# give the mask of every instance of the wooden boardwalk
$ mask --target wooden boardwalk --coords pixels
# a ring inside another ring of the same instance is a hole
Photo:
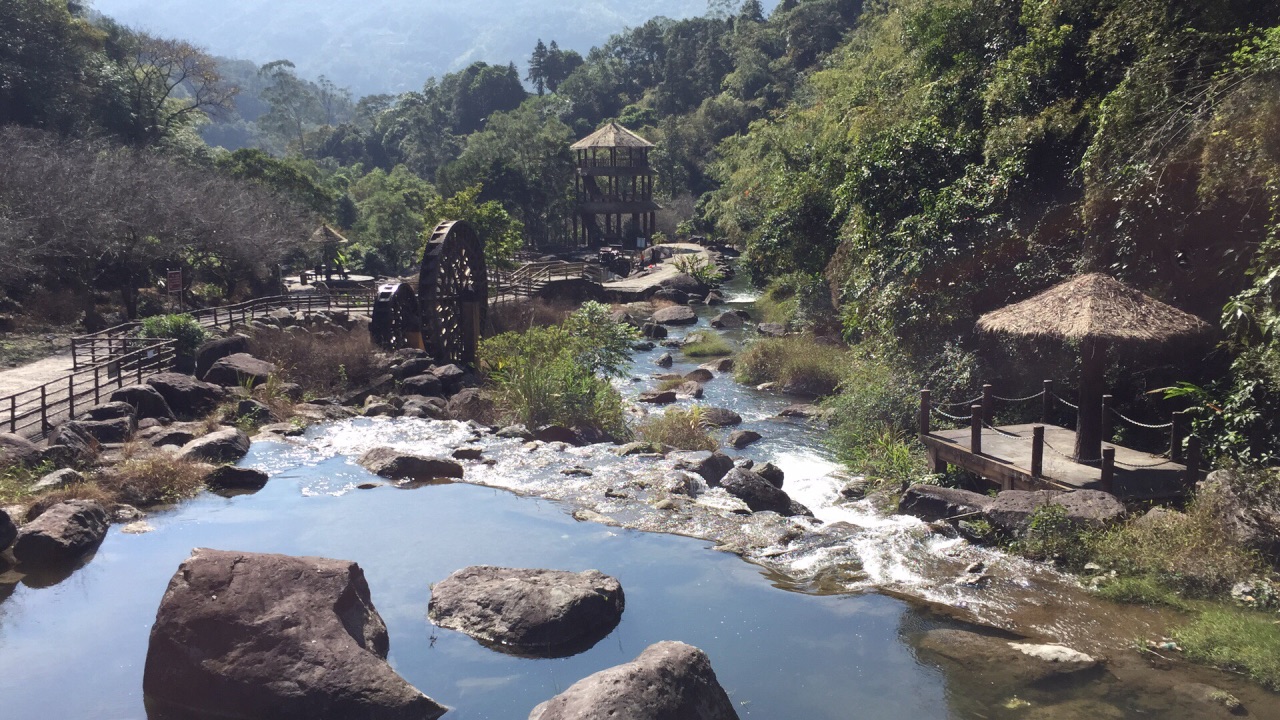
[[[1053,489],[1068,490],[1087,489],[1104,490],[1102,470],[1098,464],[1091,465],[1081,464],[1069,459],[1075,445],[1076,433],[1065,428],[1045,424],[1042,470],[1038,477],[1032,474],[1033,423],[981,429],[980,454],[971,452],[971,429],[934,430],[919,437],[926,447],[935,471],[944,471],[947,464],[959,466],[1007,489]],[[1114,473],[1109,491],[1123,499],[1165,499],[1185,496],[1188,490],[1187,468],[1166,458],[1108,443],[1115,451]]]

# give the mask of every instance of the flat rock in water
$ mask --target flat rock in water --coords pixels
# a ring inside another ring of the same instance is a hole
[[[444,478],[463,478],[463,467],[457,461],[450,459],[424,456],[398,451],[384,446],[366,451],[358,460],[358,464],[381,477],[394,480],[427,481]]]
[[[508,568],[489,566],[473,566],[456,571],[433,587],[428,616],[437,625],[462,632],[500,652],[533,657],[563,657],[586,650],[611,632],[620,620],[625,604],[622,588],[616,579],[594,570],[577,573],[554,570]]]
[[[762,439],[762,435],[752,430],[738,430],[730,434],[727,439],[728,444],[737,449],[742,449]]]
[[[749,468],[759,475],[776,488],[782,488],[784,483],[784,471],[772,462],[766,462]]]
[[[704,407],[701,411],[701,421],[706,425],[713,427],[726,427],[738,425],[742,423],[742,418],[738,413],[724,408],[708,407]]]
[[[1090,670],[1099,666],[1098,660],[1063,645],[1016,642],[960,629],[935,629],[925,633],[918,643],[920,650],[963,668],[967,676],[975,682],[990,682],[1000,685],[1023,685]]]
[[[713,380],[715,376],[711,371],[702,368],[698,368],[682,376],[686,380],[704,383]]]
[[[778,413],[780,417],[811,418],[819,416],[822,410],[817,406],[810,404],[795,404],[787,407]]]
[[[202,377],[207,382],[226,387],[239,387],[247,384],[252,386],[264,383],[278,370],[274,364],[254,357],[246,353],[237,353],[218,359]]]
[[[689,325],[697,322],[697,316],[695,310],[687,306],[675,306],[660,309],[653,314],[653,322],[663,325]]]
[[[151,632],[142,687],[149,698],[178,710],[230,718],[270,718],[282,720],[340,720],[350,718],[385,720],[435,720],[446,710],[402,679],[385,661],[389,647],[387,629],[372,603],[363,571],[354,562],[321,558],[197,549],[178,569],[164,594]]]
[[[668,390],[666,391],[650,391],[640,393],[637,397],[637,401],[640,402],[655,404],[669,404],[675,402],[677,398],[675,391]]]
[[[993,500],[988,496],[956,488],[947,488],[934,485],[917,484],[909,487],[904,493],[899,502],[897,513],[916,517],[927,522],[942,520],[985,510]]]
[[[720,373],[725,373],[732,372],[736,362],[731,358],[725,357],[705,363],[699,367],[703,369]]]
[[[671,367],[674,361],[673,356],[669,353],[664,353],[655,360],[655,364],[660,367],[667,368]]]
[[[51,506],[35,519],[19,528],[13,547],[13,553],[20,566],[41,566],[62,565],[70,563],[97,547],[105,537],[109,522],[106,510],[96,502],[88,500],[69,500]]]
[[[739,328],[743,326],[745,322],[741,317],[731,312],[724,312],[712,319],[710,323],[712,327],[719,328]]]
[[[477,388],[464,388],[452,396],[448,401],[445,414],[451,419],[462,421],[484,420],[493,413],[494,401]]]
[[[670,456],[674,461],[674,469],[692,472],[702,477],[708,485],[715,486],[734,466],[733,458],[718,452],[704,451],[689,451],[674,454]]]
[[[548,425],[537,429],[534,433],[533,439],[548,443],[559,442],[577,446],[583,443],[578,433],[573,429],[557,425]]]
[[[460,460],[477,460],[481,458],[483,454],[483,448],[478,446],[462,446],[454,449],[451,454],[453,458]]]
[[[698,399],[703,397],[705,391],[701,383],[694,381],[687,381],[674,388],[678,399]]]
[[[650,646],[633,661],[597,672],[575,683],[564,692],[535,707],[528,720],[739,720],[733,705],[717,678],[708,657],[699,649],[681,642],[663,641]]]
[[[207,462],[216,464],[237,462],[247,454],[250,446],[250,440],[247,434],[237,428],[227,427],[191,441],[182,447],[179,453],[179,458],[200,462]]]
[[[211,488],[219,490],[254,491],[262,489],[269,480],[268,474],[258,469],[240,467],[226,465],[217,468],[206,478],[206,482]]]
[[[1083,528],[1098,529],[1122,519],[1126,513],[1124,505],[1114,496],[1100,491],[1082,490],[1064,493],[1050,490],[1030,491],[1008,490],[1000,492],[984,509],[985,518],[999,530],[1011,536],[1019,536],[1025,533],[1035,512],[1044,505],[1053,504],[1063,506],[1066,520]]]
[[[733,468],[720,480],[719,485],[732,495],[742,500],[753,512],[772,511],[784,516],[799,515],[813,515],[808,509],[792,500],[786,492],[774,486],[753,470]]]

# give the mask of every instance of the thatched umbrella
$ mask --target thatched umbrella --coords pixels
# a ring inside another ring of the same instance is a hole
[[[331,267],[337,266],[340,272],[345,273],[337,259],[339,254],[339,246],[350,244],[348,240],[328,224],[323,224],[310,235],[309,242],[319,249],[320,259],[320,265],[324,267],[325,279],[330,279]]]
[[[1077,461],[1094,461],[1101,457],[1102,409],[1106,351],[1110,343],[1160,343],[1205,332],[1211,327],[1198,318],[1157,300],[1100,273],[1089,273],[1059,284],[1031,298],[981,316],[977,327],[984,331],[1031,337],[1042,336],[1081,341],[1082,357],[1075,455]]]

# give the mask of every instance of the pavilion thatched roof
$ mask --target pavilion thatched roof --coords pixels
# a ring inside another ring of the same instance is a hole
[[[309,242],[316,245],[341,245],[348,244],[349,241],[343,236],[327,224],[323,224],[313,232],[310,237]]]
[[[1100,340],[1132,342],[1161,342],[1208,331],[1211,327],[1199,318],[1166,304],[1101,273],[1091,273],[1073,278],[1028,299],[981,316],[976,325],[983,331],[1026,336],[1043,336],[1077,340],[1089,338]]]
[[[655,145],[615,122],[611,122],[571,146],[571,150],[582,150],[596,148],[651,148]]]

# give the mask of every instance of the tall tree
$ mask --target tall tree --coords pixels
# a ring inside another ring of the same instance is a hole
[[[525,79],[532,83],[538,95],[543,96],[547,86],[547,69],[548,49],[540,37],[530,59],[528,73]],[[553,40],[552,45],[556,45]]]
[[[261,91],[261,96],[271,109],[258,120],[258,125],[264,130],[282,140],[285,145],[295,144],[305,154],[307,130],[324,121],[324,110],[310,85],[296,76],[294,63],[287,60],[278,60],[263,65],[258,72],[269,84]]]

